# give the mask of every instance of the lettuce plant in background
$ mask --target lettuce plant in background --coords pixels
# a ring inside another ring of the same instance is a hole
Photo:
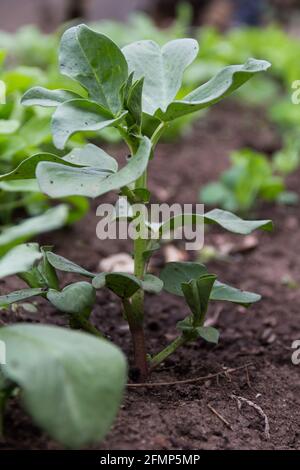
[[[44,247],[40,249],[36,244],[16,247],[0,260],[0,277],[17,274],[29,288],[1,296],[0,303],[3,307],[34,296],[44,297],[59,311],[69,316],[70,327],[88,330],[90,335],[52,327],[22,324],[0,328],[0,339],[7,344],[7,364],[1,367],[1,403],[3,408],[9,396],[18,390],[25,408],[35,421],[53,437],[68,446],[79,446],[102,438],[107,431],[117,410],[125,379],[125,361],[117,348],[106,341],[90,322],[90,316],[98,289],[109,289],[120,299],[132,338],[135,376],[139,381],[147,379],[151,371],[179,348],[200,338],[217,344],[220,332],[204,323],[210,301],[227,301],[248,306],[260,299],[259,295],[237,289],[220,282],[200,263],[167,263],[158,278],[148,272],[149,259],[168,233],[170,239],[175,229],[186,223],[215,224],[234,233],[245,235],[257,229],[272,230],[271,220],[244,220],[229,212],[216,209],[204,214],[186,214],[152,226],[140,210],[140,215],[130,212],[135,203],[147,205],[151,198],[147,185],[147,169],[155,155],[155,148],[168,125],[179,118],[209,107],[232,93],[256,74],[267,70],[271,64],[262,60],[249,59],[244,64],[225,67],[206,83],[187,94],[181,90],[184,71],[198,55],[198,43],[193,39],[175,39],[161,47],[153,41],[137,41],[121,49],[106,36],[81,25],[66,30],[61,40],[59,58],[61,73],[79,83],[83,93],[65,89],[48,89],[38,86],[27,91],[22,100],[23,105],[56,108],[52,117],[52,133],[55,146],[63,152],[72,136],[78,132],[98,132],[113,126],[127,145],[130,156],[120,170],[115,159],[93,143],[67,153],[63,156],[52,153],[38,153],[21,162],[14,170],[0,177],[0,182],[38,181],[39,187],[47,196],[57,199],[73,196],[96,198],[110,191],[127,196],[130,207],[126,218],[139,228],[133,247],[134,273],[92,273]],[[155,354],[148,354],[144,328],[144,292],[158,293],[163,290],[186,299],[187,313],[177,325],[178,337]],[[57,275],[60,270],[88,278],[61,289]],[[153,127],[150,133],[146,124],[150,119]],[[149,231],[156,236],[148,239]]]

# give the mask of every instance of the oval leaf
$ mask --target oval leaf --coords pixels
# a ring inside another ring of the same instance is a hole
[[[273,224],[271,220],[244,220],[234,214],[230,212],[219,209],[215,209],[205,214],[205,222],[219,225],[227,230],[238,234],[247,235],[251,233],[257,229],[261,229],[267,231],[271,231],[273,228]]]
[[[79,282],[70,285],[64,288],[61,292],[53,289],[50,289],[47,294],[47,298],[56,308],[62,312],[72,314],[85,314],[90,312],[96,301],[96,297],[95,290],[92,285],[86,282]]]
[[[91,98],[99,103],[105,108],[115,114],[119,112],[122,104],[121,102],[120,91],[128,76],[128,66],[125,57],[119,48],[114,42],[104,35],[94,31],[82,24],[67,30],[62,37],[60,47],[59,60],[61,73],[70,77],[78,81],[88,91]]]
[[[5,377],[11,380],[20,387],[22,392],[21,397],[25,409],[32,417],[35,423],[47,432],[50,436],[68,447],[77,448],[102,439],[109,430],[118,410],[121,400],[126,378],[126,365],[124,357],[119,349],[107,341],[99,339],[87,334],[50,326],[20,324],[0,329],[0,339],[5,342],[7,354],[6,363],[1,369]]]
[[[82,148],[78,148],[74,149],[62,159],[65,161],[77,165],[84,166],[88,166],[110,171],[115,173],[118,169],[118,164],[116,160],[100,148],[93,144],[88,144]]]
[[[45,107],[55,107],[65,102],[73,99],[80,98],[79,94],[66,90],[52,90],[46,89],[42,87],[33,87],[24,94],[21,100],[21,103],[26,106],[30,106],[37,105]]]
[[[0,296],[0,307],[4,307],[20,301],[28,299],[32,297],[39,296],[45,294],[45,289],[41,288],[35,288],[31,289],[24,289],[10,293],[10,294]]]
[[[198,43],[193,39],[178,39],[167,43],[162,48],[154,42],[146,40],[133,43],[123,48],[123,51],[129,66],[129,72],[134,72],[134,78],[138,80],[144,77],[143,100],[143,111],[148,114],[153,115],[157,109],[161,109],[163,113],[176,96],[181,86],[184,71],[187,66],[191,64],[198,54]]]
[[[61,104],[56,110],[52,119],[52,126],[53,142],[58,149],[63,149],[65,146],[69,138],[78,131],[98,131],[106,127],[117,124],[123,119],[127,112],[125,112],[116,118],[115,118],[111,112],[107,110],[102,106],[92,101],[81,99],[75,99]]]
[[[172,294],[176,295],[183,296],[182,285],[183,283],[187,283],[193,279],[196,279],[203,275],[208,274],[207,269],[205,266],[199,263],[187,262],[171,262],[166,264],[166,265],[159,275],[164,284],[164,290]]]
[[[89,277],[94,278],[95,274],[92,273],[86,270],[75,263],[61,256],[56,254],[49,251],[45,253],[48,261],[55,269],[60,271],[78,274]]]
[[[38,165],[36,173],[42,191],[51,197],[55,198],[73,195],[80,195],[94,198],[113,190],[117,190],[134,182],[142,175],[146,168],[151,152],[151,143],[149,139],[144,137],[141,141],[136,154],[130,159],[128,164],[114,174],[108,174],[97,168],[70,168],[53,163],[43,162]]]
[[[182,100],[175,101],[168,106],[165,113],[163,109],[156,112],[156,116],[163,121],[170,121],[190,113],[203,109],[216,103],[233,92],[251,78],[255,74],[259,72],[266,71],[270,66],[269,62],[261,60],[249,59],[244,65],[235,65],[226,67],[208,82],[204,84],[189,94]]]

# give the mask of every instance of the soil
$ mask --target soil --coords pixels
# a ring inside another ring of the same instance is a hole
[[[292,342],[300,338],[299,314],[300,310],[300,254],[300,231],[299,208],[265,204],[252,213],[250,218],[272,218],[275,224],[274,233],[258,232],[255,236],[259,242],[253,249],[230,254],[230,261],[218,260],[208,263],[210,271],[216,273],[224,282],[261,293],[264,299],[247,310],[230,304],[213,305],[209,315],[220,314],[215,325],[222,331],[218,346],[211,346],[201,341],[182,348],[153,373],[151,382],[175,381],[204,376],[249,364],[248,368],[191,384],[145,388],[127,389],[119,415],[108,437],[96,449],[170,449],[300,449],[300,368],[291,363]],[[197,203],[199,186],[216,178],[228,165],[228,155],[231,150],[250,145],[256,149],[270,153],[281,145],[276,130],[266,121],[263,110],[242,108],[238,103],[229,101],[215,107],[206,118],[196,124],[191,133],[178,142],[161,145],[151,165],[149,180],[154,199],[170,202]],[[100,242],[94,234],[98,220],[95,214],[96,200],[85,219],[70,228],[43,236],[41,242],[54,244],[57,252],[95,271],[100,260],[111,254],[131,250],[126,241]],[[158,296],[148,296],[146,300],[146,334],[149,351],[156,352],[176,336],[176,322],[185,316],[187,309],[181,299],[163,293]],[[56,449],[60,447],[38,430],[16,402],[11,402],[5,417],[5,441],[0,445],[0,449]],[[127,326],[121,318],[121,306],[109,292],[101,291],[91,319],[131,357],[131,345]],[[29,313],[21,308],[14,312],[1,313],[1,322],[5,324],[18,321],[37,322],[64,325],[67,320],[41,300],[38,313]],[[240,245],[243,238],[214,229],[206,234],[206,243],[221,247],[232,242]],[[234,396],[242,397],[259,406],[267,418],[270,426],[270,439],[265,434],[265,418],[253,407],[243,401],[240,410]],[[7,292],[22,285],[16,278],[12,277],[0,283],[1,291]],[[288,179],[288,188],[300,193],[298,172]],[[164,264],[163,255],[155,255],[153,266],[154,272]],[[63,283],[67,283],[73,278],[65,274]],[[189,259],[195,259],[198,253],[190,252]],[[221,415],[223,422],[213,411]]]

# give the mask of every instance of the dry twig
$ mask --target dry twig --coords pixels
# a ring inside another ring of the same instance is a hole
[[[265,424],[265,431],[264,429],[265,436],[267,440],[270,440],[270,430],[269,421],[267,416],[264,412],[260,406],[249,400],[243,397],[234,395],[231,395],[231,398],[237,400],[239,410],[240,410],[242,406],[242,402],[246,403],[247,404],[251,407],[255,409],[260,416],[263,417]]]
[[[128,384],[127,385],[128,388],[154,387],[163,386],[181,385],[197,383],[198,382],[205,381],[213,378],[217,378],[222,375],[225,375],[228,380],[228,374],[230,374],[243,369],[247,368],[253,364],[249,363],[239,367],[218,372],[219,373],[209,374],[210,375],[185,380],[169,382],[150,382],[146,383]]]
[[[208,404],[207,407],[222,421],[228,428],[232,430],[232,427],[228,421],[215,409],[212,405]]]

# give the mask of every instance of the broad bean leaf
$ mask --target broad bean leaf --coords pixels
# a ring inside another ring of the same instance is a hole
[[[215,280],[216,280],[216,276],[211,274],[204,274],[196,279],[192,279],[188,282],[181,283],[181,289],[186,301],[190,308],[192,312],[194,320],[194,326],[202,326],[204,321],[208,306],[209,301]]]
[[[219,332],[216,328],[209,326],[208,327],[202,326],[203,327],[198,327],[197,326],[196,331],[199,337],[203,338],[206,341],[211,343],[216,344],[219,342],[219,336],[220,336]]]
[[[233,92],[251,78],[255,74],[267,70],[270,66],[269,62],[261,60],[249,59],[244,65],[235,65],[226,67],[208,82],[202,85],[198,88],[187,95],[184,99],[173,101],[166,109],[162,108],[157,110],[155,114],[156,117],[163,121],[171,121],[184,115],[192,113],[210,106],[216,103]]]
[[[117,161],[103,150],[97,146],[93,144],[88,144],[81,148],[75,148],[68,154],[62,159],[65,161],[71,163],[75,165],[95,167],[95,168],[99,167],[99,169],[110,171],[114,173],[118,170],[118,165]]]
[[[141,141],[136,154],[132,156],[127,164],[117,172],[109,175],[98,168],[91,167],[78,169],[64,166],[55,163],[41,162],[37,168],[36,174],[42,191],[51,197],[57,198],[72,195],[81,195],[93,198],[97,197],[110,191],[119,189],[132,183],[141,176],[146,168],[151,152],[151,143],[149,139],[144,137]]]
[[[221,226],[227,230],[238,234],[247,235],[251,233],[257,229],[261,229],[267,231],[271,231],[273,228],[273,224],[271,220],[244,220],[234,214],[230,212],[219,209],[215,209],[210,211],[205,214],[205,223],[217,224]]]
[[[49,262],[47,256],[48,253],[51,252],[52,247],[50,246],[44,246],[40,248],[43,255],[43,257],[41,261],[38,266],[38,269],[41,275],[44,280],[46,286],[50,288],[58,290],[59,288],[59,282],[57,274],[55,269]]]
[[[34,179],[36,175],[36,169],[38,164],[43,161],[57,163],[68,166],[73,166],[75,167],[78,166],[53,154],[47,153],[39,153],[27,158],[20,163],[15,169],[8,173],[0,175],[0,181],[10,181],[30,179]]]
[[[202,227],[203,223],[207,224],[217,224],[229,231],[235,233],[245,235],[252,233],[255,229],[261,229],[267,231],[271,231],[273,228],[273,224],[271,220],[245,220],[228,211],[226,211],[219,209],[214,209],[202,215],[203,214],[185,214],[176,216],[161,224],[155,231],[157,234],[157,239],[162,238],[174,230],[186,225],[190,225],[195,224]]]
[[[56,270],[66,272],[77,274],[79,274],[90,278],[94,278],[96,274],[90,273],[92,272],[86,270],[75,263],[61,256],[51,252],[52,251],[48,251],[46,254],[48,262],[53,266]]]
[[[36,243],[29,243],[25,244],[22,244],[16,247],[11,250],[4,256],[0,260],[0,278],[30,270],[36,262],[42,258],[42,254],[39,249],[39,245]]]
[[[47,294],[47,299],[59,310],[66,313],[73,314],[89,314],[96,301],[96,297],[95,290],[91,284],[87,282],[77,282],[66,287],[61,291],[50,289]]]
[[[35,423],[45,431],[53,438],[67,447],[76,448],[101,440],[109,430],[116,415],[121,401],[126,378],[126,364],[124,356],[118,348],[107,341],[92,336],[85,333],[72,331],[57,327],[40,325],[19,324],[0,329],[0,339],[5,342],[7,353],[7,364],[1,367],[3,375],[18,385],[21,390],[21,397],[24,408],[31,416]]]
[[[140,79],[144,77],[143,102],[143,111],[151,116],[159,109],[165,112],[168,106],[174,99],[181,86],[184,71],[187,66],[191,64],[198,54],[198,43],[193,39],[178,39],[169,42],[161,48],[155,42],[147,40],[133,43],[123,48],[123,52],[127,60],[129,67],[129,71],[134,73],[134,79]]]
[[[26,106],[31,106],[36,105],[46,107],[56,107],[64,102],[79,98],[81,98],[79,95],[71,91],[65,90],[52,90],[46,89],[42,87],[37,86],[32,88],[25,93],[21,99],[21,103]]]
[[[166,264],[165,268],[160,272],[160,277],[164,283],[164,289],[171,294],[182,296],[184,295],[182,287],[182,283],[187,283],[204,275],[207,274],[207,270],[205,266],[199,263],[189,262],[172,262]],[[210,300],[219,301],[228,301],[242,305],[247,306],[262,299],[260,295],[250,292],[241,290],[227,285],[216,280],[211,291]]]
[[[1,295],[0,298],[0,307],[4,307],[20,301],[21,301],[37,296],[44,295],[45,293],[45,289],[41,288],[32,288],[30,289],[24,289],[10,293],[6,295]]]
[[[61,73],[70,77],[79,82],[88,92],[92,100],[96,101],[115,115],[120,111],[122,104],[120,91],[128,76],[128,66],[125,58],[122,52],[116,44],[106,36],[96,32],[84,25],[80,25],[71,28],[66,31],[62,37],[60,46],[59,59]]]
[[[188,335],[189,340],[195,340],[200,337],[204,339],[205,341],[217,344],[219,340],[219,331],[211,326],[203,326],[193,327],[193,316],[188,316],[183,320],[178,322],[176,326],[184,335]]]
[[[141,288],[141,282],[138,278],[131,274],[123,273],[100,273],[94,278],[92,282],[93,286],[97,289],[103,288],[105,286],[114,292],[118,296],[122,298],[129,298],[136,292]]]
[[[63,103],[59,105],[53,115],[52,122],[52,126],[53,142],[58,149],[63,149],[65,146],[69,138],[78,131],[99,131],[107,127],[120,123],[128,112],[126,111],[116,117],[108,110],[101,105],[95,102],[83,99],[75,99]]]
[[[163,288],[163,281],[159,278],[158,277],[151,274],[146,274],[141,282],[142,287],[144,291],[151,293],[157,294],[161,292]]]

